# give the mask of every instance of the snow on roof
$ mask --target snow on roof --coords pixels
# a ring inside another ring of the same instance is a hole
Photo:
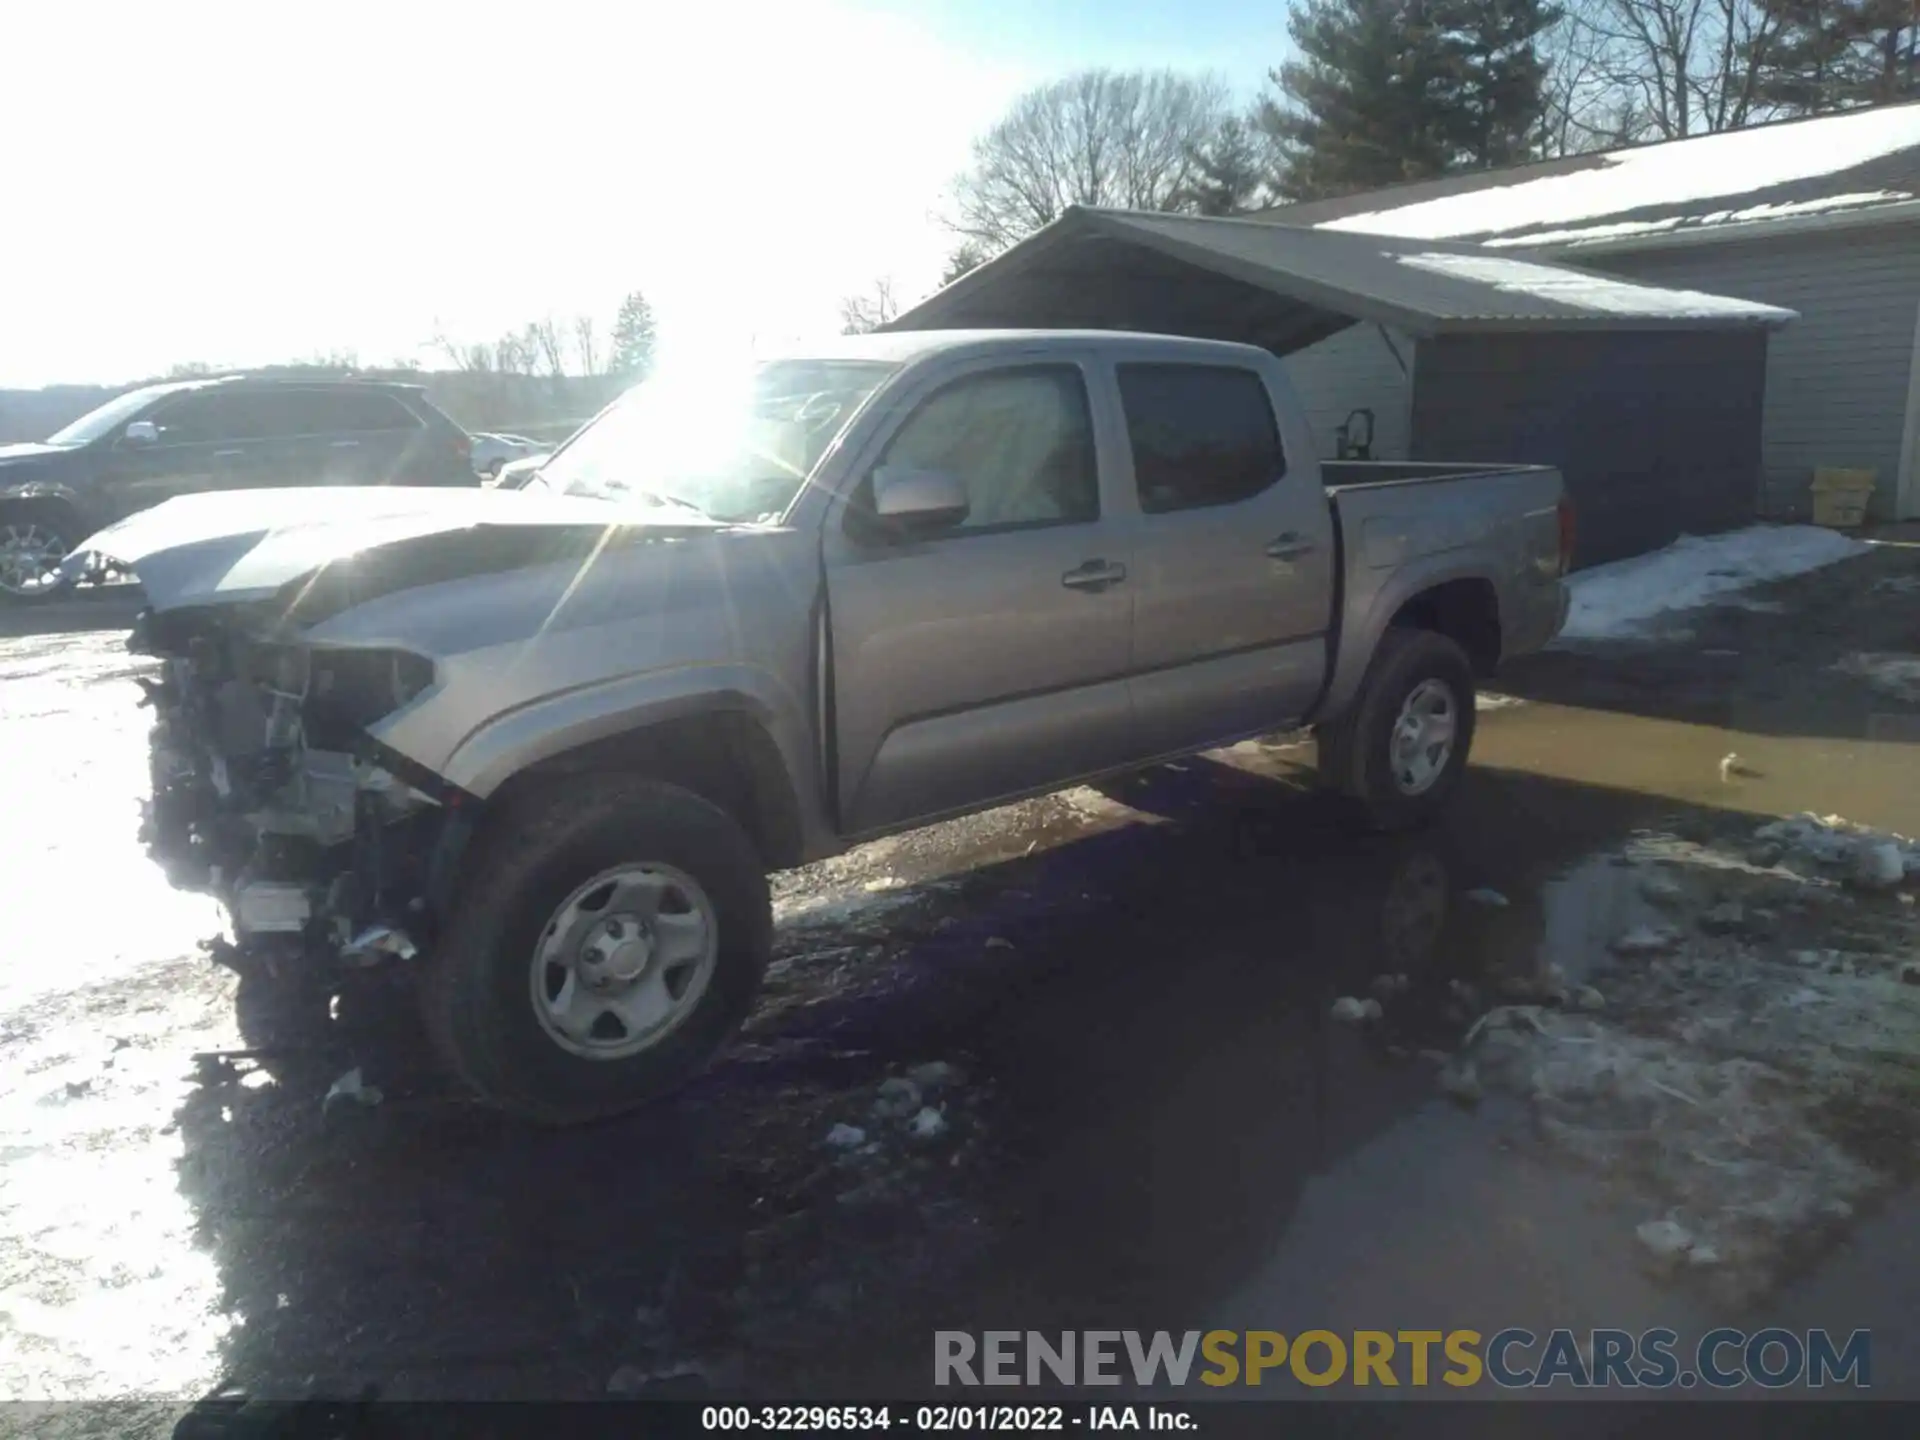
[[[1561,243],[1597,238],[1596,229],[1580,225],[1648,210],[1675,209],[1681,213],[1642,222],[1670,229],[1686,224],[1721,224],[1913,198],[1912,191],[1862,188],[1778,204],[1707,208],[1711,200],[1750,196],[1839,175],[1909,151],[1920,152],[1920,104],[1902,104],[1685,139],[1489,174],[1406,187],[1433,198],[1392,203],[1397,191],[1375,192],[1376,207],[1353,214],[1353,200],[1270,211],[1273,221],[1313,224],[1316,209],[1337,211],[1315,228],[1434,239],[1509,235],[1511,243],[1523,243],[1514,232],[1560,227],[1524,237],[1524,243],[1544,243],[1548,234]],[[1626,231],[1607,225],[1608,237],[1657,231]]]
[[[1484,242],[1489,248],[1583,244],[1673,233],[1684,226],[1704,227],[1837,213],[1910,200],[1915,197],[1904,192],[1882,190],[1832,196],[1814,200],[1749,206],[1735,210],[1723,209],[1695,215],[1675,215],[1656,220],[1620,222],[1554,230],[1529,231],[1521,235],[1490,236]]]
[[[1585,310],[1642,317],[1658,315],[1676,318],[1728,318],[1792,320],[1795,312],[1700,291],[1651,287],[1553,265],[1539,264],[1503,256],[1424,252],[1399,255],[1398,262],[1427,272],[1480,282],[1502,291],[1556,301]]]

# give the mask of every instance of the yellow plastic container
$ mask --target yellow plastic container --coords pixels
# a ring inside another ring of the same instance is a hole
[[[1814,523],[1822,526],[1844,529],[1856,528],[1864,523],[1870,497],[1876,486],[1878,472],[1873,469],[1817,468],[1811,486]]]

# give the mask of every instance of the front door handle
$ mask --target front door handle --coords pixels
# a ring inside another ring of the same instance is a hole
[[[343,439],[330,442],[330,448],[335,449],[339,449],[358,448],[360,441],[353,439]]]
[[[1266,546],[1265,553],[1269,558],[1285,561],[1298,559],[1314,551],[1317,547],[1313,540],[1297,532],[1289,531],[1277,537]]]
[[[211,459],[230,459],[242,457],[246,452],[240,448],[233,448],[213,452]]]
[[[1062,575],[1061,582],[1065,587],[1096,593],[1123,582],[1127,575],[1123,565],[1096,559],[1088,561]]]

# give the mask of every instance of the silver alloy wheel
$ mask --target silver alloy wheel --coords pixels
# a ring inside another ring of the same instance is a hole
[[[535,1014],[548,1037],[571,1054],[594,1060],[621,1060],[654,1046],[693,1013],[713,977],[718,953],[718,916],[703,888],[684,872],[660,863],[635,863],[604,871],[576,889],[554,912],[535,947],[531,967],[531,997]]]
[[[28,596],[51,588],[61,561],[67,553],[67,544],[57,532],[35,521],[14,521],[0,524],[0,591],[15,596]]]
[[[1391,774],[1398,792],[1415,797],[1430,789],[1443,774],[1453,753],[1459,708],[1451,688],[1438,678],[1427,678],[1407,695],[1392,731],[1389,746]]]

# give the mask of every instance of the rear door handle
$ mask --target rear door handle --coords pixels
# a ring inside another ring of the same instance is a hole
[[[1065,587],[1096,593],[1125,581],[1127,571],[1123,565],[1096,559],[1088,561],[1062,575],[1061,582]]]
[[[330,442],[330,448],[337,449],[358,448],[360,442],[353,439],[344,439]]]
[[[1300,558],[1314,551],[1317,547],[1313,540],[1297,532],[1289,531],[1277,537],[1266,546],[1265,553],[1269,558],[1286,561]]]
[[[240,448],[231,448],[213,452],[212,459],[220,459],[237,458],[243,456],[246,452]]]

